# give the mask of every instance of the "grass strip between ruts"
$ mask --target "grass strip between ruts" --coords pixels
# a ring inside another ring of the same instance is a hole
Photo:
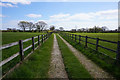
[[[72,77],[72,79],[79,78],[87,78],[92,79],[91,75],[89,73],[84,67],[82,64],[81,66],[81,64],[77,58],[76,58],[72,52],[62,40],[57,36],[57,38],[60,50],[61,50],[62,55],[65,66],[65,68],[68,74],[68,76],[71,80]]]

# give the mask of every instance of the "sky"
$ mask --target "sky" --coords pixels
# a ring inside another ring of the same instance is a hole
[[[1,23],[0,26],[2,26],[0,29],[15,28],[19,29],[18,25],[17,25],[19,21],[23,20],[28,21],[35,23],[39,21],[43,21],[47,23],[49,25],[47,26],[54,25],[56,26],[56,29],[59,29],[59,27],[64,27],[65,30],[77,29],[84,28],[91,28],[95,26],[100,26],[98,27],[106,26],[111,30],[117,29],[118,27],[118,4],[117,0],[116,2],[79,2],[56,2],[52,1],[50,2],[36,1],[30,2],[25,0],[20,2],[8,2],[4,2],[4,0],[0,4],[1,8],[0,19],[1,17],[0,21],[2,21],[2,25]]]

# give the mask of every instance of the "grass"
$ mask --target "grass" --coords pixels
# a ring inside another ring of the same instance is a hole
[[[114,60],[111,58],[104,55],[99,52],[97,52],[90,48],[84,48],[84,45],[75,43],[74,41],[69,39],[62,35],[61,36],[65,39],[72,45],[77,49],[80,51],[86,56],[94,62],[99,66],[109,73],[114,76],[114,77],[119,79],[120,77],[120,67],[119,69],[120,66],[119,66],[115,64],[115,60]]]
[[[118,33],[71,33],[74,34],[85,36],[96,38],[98,38],[106,40],[113,41],[117,42],[118,40]],[[117,49],[117,44],[109,43],[110,42],[99,41],[99,45],[101,45],[101,46],[109,48],[116,51]],[[104,53],[111,57],[112,58],[116,58],[116,54],[117,53],[113,52],[110,51],[99,47],[99,49],[98,47],[99,52]],[[92,43],[96,44],[96,40],[92,39],[89,39],[88,37],[88,42],[92,42]],[[89,48],[95,49],[96,46],[88,43],[88,47],[91,47]],[[81,42],[84,46],[85,44],[86,43],[81,41]],[[82,38],[80,39],[85,40],[85,38]],[[113,46],[114,46],[114,47],[113,48]]]
[[[21,40],[22,40],[36,36],[41,34],[45,34],[46,33],[41,33],[35,32],[37,33],[33,32],[2,32],[2,45],[14,42]]]
[[[5,77],[8,78],[46,78],[48,77],[48,73],[50,62],[51,53],[53,44],[53,34],[46,42],[42,44],[42,46],[36,50],[35,49],[34,53],[29,56],[27,60],[26,60],[17,68],[10,74],[7,76]]]
[[[22,32],[3,32],[2,34],[2,38],[3,44],[6,44],[18,41],[21,39],[22,40],[33,37],[34,35],[34,37],[38,35],[41,35],[43,33],[36,33]],[[2,60],[3,60],[9,57],[18,52],[19,52],[19,45],[15,45],[15,46],[10,47],[2,50]],[[20,61],[20,56],[17,57],[11,61],[2,66],[3,72],[2,70],[2,74],[4,74],[11,68]],[[31,45],[32,44],[32,40],[28,41],[23,43],[23,48],[25,48]],[[27,54],[31,52],[32,48],[29,49],[23,53],[25,54],[23,55],[27,56]],[[37,37],[35,40],[35,43],[38,39]],[[34,45],[36,46],[39,44]],[[44,32],[43,34],[45,34]],[[41,40],[41,37],[40,38]]]
[[[71,51],[63,41],[57,36],[57,38],[59,46],[60,49],[62,54],[65,66],[65,68],[68,74],[68,77],[73,79],[77,78],[81,78],[79,79],[84,78],[92,78],[88,71],[80,64],[79,60],[75,57]]]

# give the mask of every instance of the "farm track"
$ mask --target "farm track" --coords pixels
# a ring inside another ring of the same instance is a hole
[[[77,50],[66,41],[59,35],[58,35],[68,47],[73,53],[83,66],[84,66],[87,71],[88,69],[88,71],[91,75],[93,78],[110,78],[110,79],[114,78],[114,77],[110,75],[110,74],[106,72],[94,63],[83,55],[82,53]]]
[[[51,62],[49,72],[48,71],[49,78],[68,78],[67,74],[65,70],[65,68],[62,57],[61,53],[59,49],[58,43],[56,37],[55,33],[54,35],[54,39],[53,50],[51,54]]]

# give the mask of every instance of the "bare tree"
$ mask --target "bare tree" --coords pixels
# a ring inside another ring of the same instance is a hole
[[[23,29],[24,33],[26,31],[24,30],[28,27],[29,23],[30,22],[24,21],[20,21],[18,24],[19,27]]]
[[[38,21],[40,22],[35,23],[35,25],[37,29],[39,32],[44,30],[42,29],[46,29],[45,28],[47,24],[48,23],[46,23],[42,21]]]
[[[29,27],[28,25],[30,32],[34,26],[32,22],[29,22]]]

